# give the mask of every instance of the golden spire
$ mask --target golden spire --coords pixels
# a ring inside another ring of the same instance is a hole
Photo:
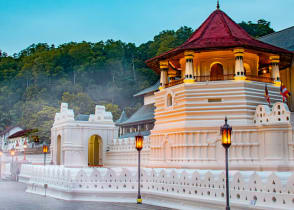
[[[221,8],[220,7],[219,2],[219,0],[217,0],[217,9]]]

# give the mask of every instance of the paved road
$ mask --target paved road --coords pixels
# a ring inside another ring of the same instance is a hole
[[[16,182],[0,181],[0,210],[135,210],[133,209],[142,210],[168,210],[168,208],[159,207],[143,204],[141,205],[125,203],[117,203],[95,202],[67,201],[37,195],[24,192],[26,187],[24,184]]]

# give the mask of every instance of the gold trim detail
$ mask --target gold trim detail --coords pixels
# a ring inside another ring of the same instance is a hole
[[[278,55],[274,55],[276,56],[270,56],[270,58],[269,58],[271,63],[279,63],[280,61],[280,56]]]
[[[194,57],[194,52],[192,51],[185,51],[184,53],[185,59],[193,59]]]
[[[168,67],[168,61],[166,60],[162,61],[159,62],[160,66],[160,69],[167,69]]]
[[[281,85],[281,81],[276,80],[275,82],[274,80],[274,86],[280,87]]]
[[[235,75],[234,80],[246,80],[246,76],[236,76]]]
[[[191,84],[195,82],[195,80],[193,79],[184,79],[184,83],[187,84]]]
[[[233,50],[235,57],[240,56],[244,57],[243,56],[245,51],[243,48],[237,48]]]

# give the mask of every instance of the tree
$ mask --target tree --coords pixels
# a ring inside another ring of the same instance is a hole
[[[256,22],[258,23],[252,23],[254,22],[248,21],[246,24],[245,20],[238,24],[252,36],[256,38],[267,35],[268,34],[273,33],[274,31],[270,26],[270,22],[267,21],[263,19],[261,19]]]

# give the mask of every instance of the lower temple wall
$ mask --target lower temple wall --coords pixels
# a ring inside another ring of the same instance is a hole
[[[51,196],[57,198],[68,200],[103,201],[118,202],[136,202],[137,184],[137,168],[66,168],[62,166],[42,166],[23,164],[19,180],[28,184],[27,192]],[[143,202],[155,205],[169,207],[179,209],[223,209],[225,205],[225,180],[224,171],[216,170],[170,169],[162,168],[150,169],[152,168],[142,168],[141,181],[141,189]],[[230,171],[230,198],[232,209],[294,209],[294,172],[264,172],[242,171]]]
[[[160,132],[152,131],[152,135],[144,138],[144,145],[141,154],[142,166],[156,168],[183,168],[213,170],[221,170],[225,168],[225,151],[221,143],[221,137],[219,129],[213,128],[186,130],[174,132]],[[294,135],[292,125],[285,123],[284,124],[274,125],[252,126],[233,127],[232,138],[232,144],[229,150],[229,165],[232,170],[258,171],[294,171]],[[138,153],[135,148],[134,138],[128,138],[124,139],[116,139],[109,145],[109,149],[106,153],[106,158],[104,162],[106,167],[119,166],[137,166],[137,157]]]
[[[133,167],[138,165],[138,152],[135,147],[135,138],[133,137],[128,137],[130,138],[114,139],[113,142],[108,146],[108,150],[105,155],[104,166],[108,167],[119,166],[129,167]],[[141,152],[141,165],[144,167],[148,166],[150,157],[150,140],[149,136],[144,136],[143,150]]]

